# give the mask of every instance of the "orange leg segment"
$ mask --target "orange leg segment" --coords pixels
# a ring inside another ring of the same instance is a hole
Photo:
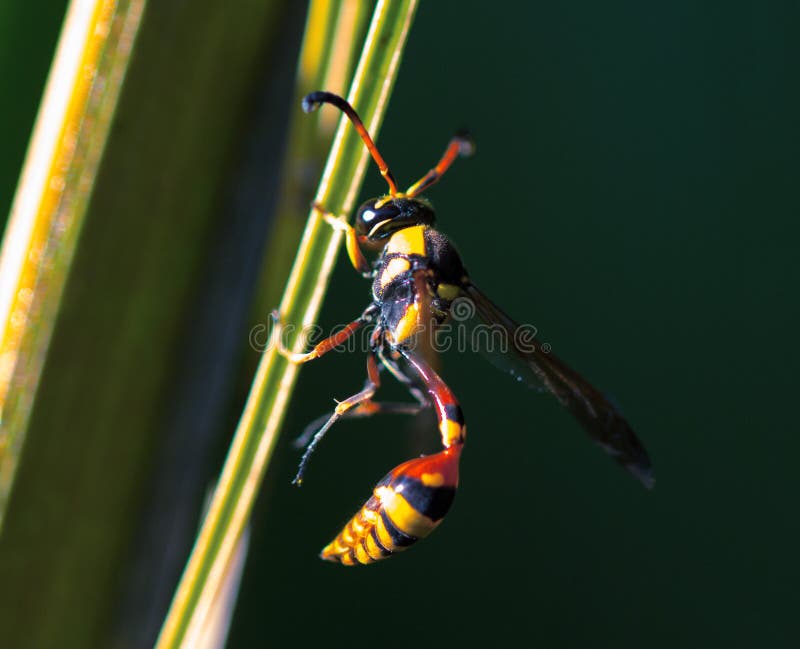
[[[329,352],[346,341],[359,329],[369,321],[364,314],[347,325],[341,330],[318,343],[310,352],[304,353],[299,353],[293,352],[286,348],[283,343],[281,333],[281,324],[277,313],[273,312],[272,317],[278,332],[275,337],[278,352],[292,363],[297,364],[305,363],[318,358]]]

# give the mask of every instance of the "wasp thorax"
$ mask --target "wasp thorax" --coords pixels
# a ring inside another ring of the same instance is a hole
[[[384,197],[367,201],[359,208],[356,218],[355,227],[357,234],[371,240],[381,240],[402,229],[418,225],[432,225],[435,221],[435,216],[432,206],[426,200],[418,198],[388,198]]]

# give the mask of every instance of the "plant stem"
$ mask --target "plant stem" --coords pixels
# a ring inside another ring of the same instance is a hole
[[[158,649],[192,646],[196,632],[212,603],[249,516],[258,488],[262,482],[297,375],[297,366],[290,364],[270,345],[262,358],[210,507],[175,595],[157,644]],[[359,112],[371,133],[377,134],[398,69],[400,58],[417,5],[417,0],[383,0],[377,5],[348,99]],[[299,325],[299,331],[316,320],[342,238],[341,232],[332,230],[312,209],[280,307],[283,320]],[[316,197],[330,212],[345,214],[352,209],[364,175],[368,158],[360,139],[346,120],[341,119]]]
[[[3,520],[27,431],[34,399],[37,392],[66,281],[108,136],[145,4],[144,0],[88,0],[70,4],[29,147],[0,252],[0,526]]]

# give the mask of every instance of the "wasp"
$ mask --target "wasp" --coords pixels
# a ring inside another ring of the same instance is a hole
[[[318,205],[314,206],[328,223],[344,232],[348,257],[357,271],[372,281],[372,301],[358,318],[305,353],[292,353],[281,345],[280,352],[294,363],[306,363],[338,347],[359,330],[372,325],[367,360],[367,379],[362,390],[338,403],[332,415],[312,423],[304,437],[309,440],[294,483],[301,484],[310,455],[331,426],[343,416],[369,416],[380,413],[416,413],[431,407],[435,410],[443,451],[407,461],[394,468],[377,483],[370,498],[321,553],[321,558],[346,565],[368,564],[394,555],[431,533],[441,522],[453,502],[459,482],[459,461],[466,437],[466,423],[457,398],[435,370],[421,338],[432,335],[450,320],[457,300],[467,299],[481,322],[502,332],[509,344],[500,364],[518,379],[551,393],[578,421],[593,440],[649,489],[655,480],[648,454],[623,416],[605,396],[533,338],[520,343],[519,326],[474,285],[453,243],[435,228],[435,209],[421,194],[440,179],[457,157],[472,154],[473,144],[466,132],[458,132],[450,141],[440,161],[405,192],[399,191],[394,177],[353,107],[343,97],[319,90],[303,98],[303,108],[308,113],[326,102],[341,110],[352,123],[389,186],[389,194],[366,201],[357,212],[354,226]],[[407,387],[415,403],[389,403],[373,400],[385,369]],[[374,263],[368,263],[361,247],[380,250]]]

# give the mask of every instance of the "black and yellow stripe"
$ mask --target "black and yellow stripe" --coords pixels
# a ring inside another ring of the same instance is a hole
[[[404,463],[392,470],[376,485],[372,496],[332,542],[322,550],[321,558],[346,565],[369,564],[406,549],[415,542],[431,533],[441,522],[454,500],[458,481],[458,462],[461,449],[460,445],[434,455],[418,458]]]

